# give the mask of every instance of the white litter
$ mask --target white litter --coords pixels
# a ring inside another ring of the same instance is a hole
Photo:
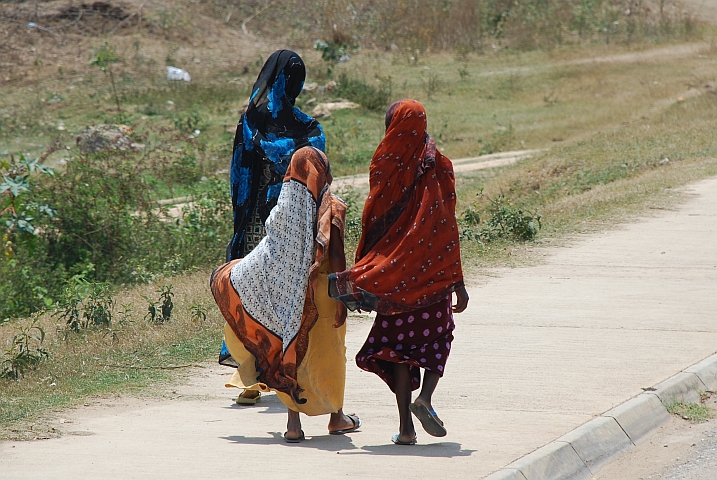
[[[167,66],[167,80],[174,81],[181,81],[190,82],[191,78],[189,74],[186,70],[179,68],[171,66]]]

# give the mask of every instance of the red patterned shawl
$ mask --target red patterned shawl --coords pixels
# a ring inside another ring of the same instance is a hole
[[[387,315],[413,310],[436,303],[463,284],[458,229],[455,214],[456,200],[455,181],[452,163],[436,149],[435,143],[426,133],[427,122],[425,109],[418,101],[403,100],[393,104],[386,114],[386,135],[374,153],[370,168],[370,191],[362,217],[362,235],[359,242],[354,267],[332,277],[332,296],[341,300],[351,309],[361,308]]]

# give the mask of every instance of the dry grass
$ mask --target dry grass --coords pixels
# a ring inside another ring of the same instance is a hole
[[[50,352],[51,358],[19,381],[0,380],[0,438],[33,438],[53,435],[52,431],[36,423],[38,414],[73,405],[78,399],[109,393],[141,393],[143,388],[171,378],[175,367],[190,366],[218,354],[221,337],[222,316],[214,304],[208,287],[209,271],[201,271],[189,275],[179,276],[119,292],[115,298],[117,305],[132,304],[134,311],[130,320],[120,324],[115,318],[109,329],[89,329],[76,333],[70,331],[49,314],[40,316],[39,324],[47,334],[44,346]],[[148,303],[142,296],[147,295],[155,300],[157,287],[170,283],[174,286],[175,298],[174,314],[168,323],[157,325],[144,319]],[[5,350],[18,327],[31,320],[27,319],[0,326],[0,349]],[[192,318],[191,305],[202,305],[207,311],[206,320]]]

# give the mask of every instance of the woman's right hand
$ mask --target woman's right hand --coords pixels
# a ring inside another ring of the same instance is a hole
[[[457,302],[453,307],[453,313],[461,313],[468,307],[469,297],[464,285],[454,290],[457,298]]]

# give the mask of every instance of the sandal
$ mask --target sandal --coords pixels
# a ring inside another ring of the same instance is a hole
[[[288,443],[299,443],[305,439],[305,435],[302,429],[300,435],[298,438],[289,438],[286,436],[288,432],[288,431],[284,433],[283,437],[285,442]]]
[[[417,437],[413,436],[415,437],[410,441],[406,442],[399,439],[399,434],[395,434],[397,435],[392,436],[391,440],[394,444],[399,445],[416,445],[417,441]]]
[[[347,414],[347,417],[352,420],[353,423],[352,427],[336,430],[329,430],[329,434],[334,435],[340,435],[356,431],[357,429],[361,427],[362,423],[361,419],[357,415],[353,414]]]
[[[417,417],[425,431],[430,435],[436,437],[442,437],[448,433],[434,410],[430,410],[425,405],[414,402],[409,405],[410,411]]]
[[[245,390],[236,398],[235,403],[238,405],[254,405],[260,402],[262,395],[260,391],[256,392],[259,394],[257,396],[252,398],[244,397],[244,394],[249,390]]]

